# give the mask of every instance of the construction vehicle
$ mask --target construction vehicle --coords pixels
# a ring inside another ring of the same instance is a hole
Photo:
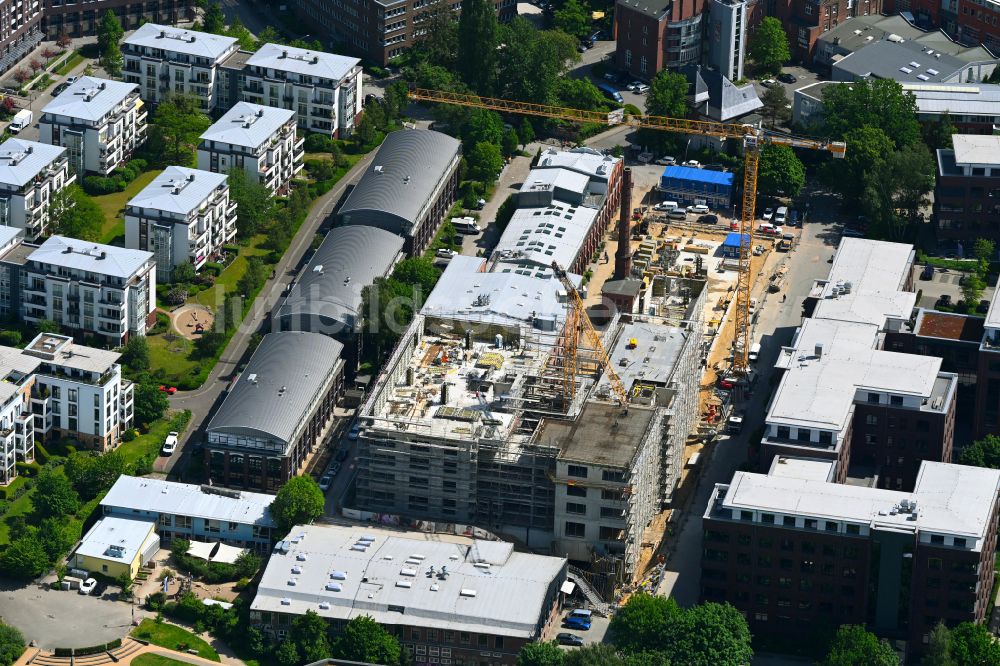
[[[628,394],[620,378],[613,368],[608,354],[586,311],[585,306],[575,286],[569,278],[566,272],[557,262],[553,262],[551,267],[555,275],[560,281],[567,294],[568,310],[563,344],[564,398],[567,404],[571,403],[576,394],[577,354],[580,333],[597,356],[618,403],[626,411],[628,407]]]
[[[793,136],[747,124],[696,120],[656,116],[626,116],[622,108],[609,112],[591,111],[548,105],[477,96],[472,94],[416,88],[409,90],[410,100],[441,103],[583,123],[599,123],[611,126],[623,124],[636,128],[657,130],[685,134],[741,140],[744,146],[745,162],[741,217],[739,228],[741,235],[736,295],[734,350],[738,350],[734,357],[733,372],[744,375],[748,368],[747,352],[749,348],[750,324],[751,252],[754,228],[758,164],[762,147],[768,144],[827,151],[835,158],[844,158],[847,145],[843,142]]]

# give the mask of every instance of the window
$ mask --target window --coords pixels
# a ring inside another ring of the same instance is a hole
[[[572,477],[581,478],[587,478],[588,474],[588,469],[586,466],[576,465],[568,465],[567,470],[567,474]]]
[[[967,543],[966,538],[954,537],[954,546],[958,548],[965,548]]]
[[[566,488],[566,492],[567,496],[576,497],[587,497],[587,489],[583,487],[578,486],[574,486],[568,485]]]
[[[582,515],[586,515],[586,505],[578,503],[567,502],[566,507],[566,512],[570,514]]]
[[[613,527],[601,526],[599,532],[599,539],[603,541],[620,540],[622,531],[621,528]]]
[[[775,520],[775,514],[763,513],[761,515],[761,521],[766,524],[774,524]]]
[[[832,445],[832,433],[827,431],[819,431],[819,443],[827,446]]]
[[[818,521],[815,519],[805,519],[804,524],[806,529],[816,530],[818,527]]]
[[[601,518],[622,518],[623,510],[619,508],[613,507],[601,506]]]
[[[565,533],[567,537],[576,538],[584,538],[586,533],[585,525],[581,523],[571,522],[567,521],[565,524]]]
[[[870,414],[866,416],[866,425],[873,426],[878,425],[878,419],[876,415]]]
[[[878,404],[879,402],[879,394],[874,392],[869,392],[867,398],[867,403]]]
[[[740,520],[751,521],[753,520],[753,511],[742,510],[740,513]]]
[[[856,524],[846,524],[846,530],[847,534],[856,535],[860,535],[860,526]]]
[[[944,537],[941,535],[931,535],[931,540],[930,538],[931,543],[936,545],[940,545],[944,543]]]
[[[645,55],[643,55],[640,60],[640,72],[645,73],[647,70],[647,59]]]
[[[791,516],[783,516],[783,526],[790,527],[795,527],[796,521],[795,517]]]
[[[620,471],[602,470],[602,480],[607,482],[622,483],[626,481],[625,473]]]
[[[787,426],[777,426],[777,439],[790,439],[790,428]]]
[[[632,53],[630,49],[625,50],[625,65],[627,68],[631,66],[632,57]]]

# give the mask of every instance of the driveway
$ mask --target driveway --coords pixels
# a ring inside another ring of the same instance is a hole
[[[86,647],[120,638],[128,633],[132,619],[132,607],[129,603],[110,600],[114,593],[103,598],[81,595],[76,590],[56,591],[31,583],[23,587],[9,581],[0,581],[0,615],[3,621],[20,629],[28,640],[35,640],[40,648],[53,649],[57,647]]]
[[[486,255],[498,243],[501,234],[495,223],[497,212],[508,196],[519,191],[530,170],[530,163],[539,148],[545,149],[552,146],[543,145],[539,143],[531,143],[524,150],[532,157],[515,157],[505,166],[498,179],[493,195],[487,202],[483,209],[478,212],[480,223],[486,225],[483,232],[479,234],[462,234],[462,247],[460,252],[464,255],[475,256],[480,249]]]

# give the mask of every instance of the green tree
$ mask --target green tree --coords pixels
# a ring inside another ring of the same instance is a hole
[[[237,39],[240,45],[240,48],[251,51],[256,50],[257,41],[249,30],[245,26],[239,18],[235,17],[232,23],[224,33],[228,36]]]
[[[225,18],[220,3],[216,1],[211,1],[205,8],[203,19],[203,31],[221,35],[225,34]]]
[[[517,208],[516,195],[511,194],[500,206],[497,211],[495,222],[498,229],[501,233],[505,230]]]
[[[846,84],[825,87],[823,93],[823,108],[824,126],[821,131],[831,138],[838,139],[845,137],[852,130],[868,127],[881,129],[897,148],[921,141],[921,130],[916,114],[916,103],[912,94],[904,91],[900,83],[889,79],[866,79]],[[848,157],[851,149],[848,145]]]
[[[275,660],[282,666],[300,666],[303,662],[300,656],[295,642],[289,639],[285,639],[278,647],[275,651]]]
[[[902,240],[908,236],[920,208],[927,203],[926,194],[934,187],[936,162],[923,143],[906,144],[886,159],[877,163],[870,173],[870,177],[861,198],[861,206],[870,223],[870,232],[875,236],[895,241]]]
[[[42,520],[38,527],[36,537],[50,561],[59,561],[71,548],[79,536],[78,530],[74,529],[65,517],[53,517]]]
[[[425,19],[427,30],[416,45],[409,50],[408,55],[413,59],[419,60],[419,64],[433,63],[447,70],[454,70],[456,66],[456,57],[458,50],[458,24],[450,5],[446,3],[434,3],[422,15]]]
[[[25,639],[19,630],[14,627],[4,624],[0,621],[0,666],[11,666],[23,653],[26,648]]]
[[[959,458],[959,464],[994,469],[1000,469],[1000,436],[991,434],[983,438],[974,441],[963,449]]]
[[[313,478],[309,476],[297,476],[292,478],[279,489],[271,505],[270,510],[272,516],[282,531],[286,532],[296,525],[301,524],[308,524],[323,515],[325,502],[323,493]]]
[[[531,122],[527,117],[523,117],[518,131],[518,135],[522,146],[525,146],[533,141],[535,137],[534,129]]]
[[[564,662],[564,651],[554,642],[546,642],[533,642],[525,644],[518,653],[517,660],[517,666],[562,666]]]
[[[76,184],[72,184],[54,195],[50,201],[50,215],[51,232],[56,234],[87,241],[95,242],[99,239],[102,227],[105,221],[104,214],[91,197],[85,194],[81,187]]]
[[[472,179],[484,182],[493,182],[502,169],[504,162],[500,149],[496,144],[485,142],[478,142],[474,147],[467,158]]]
[[[936,119],[938,120],[923,123],[921,127],[923,135],[923,139],[928,148],[932,150],[941,149],[947,149],[952,147],[952,137],[957,131],[957,129],[951,120],[950,114],[947,110]]]
[[[996,247],[994,241],[983,238],[977,238],[973,245],[973,256],[975,256],[978,262],[977,271],[982,279],[986,279],[989,272],[990,263],[996,255]]]
[[[894,147],[891,139],[879,128],[865,125],[851,130],[843,137],[848,147],[843,163],[834,164],[833,160],[827,161],[823,172],[832,189],[838,193],[848,202],[858,202],[875,171],[893,151]]]
[[[607,102],[603,94],[589,79],[561,78],[557,81],[556,95],[559,103],[567,107],[586,110],[597,110],[606,108]]]
[[[498,74],[498,86],[503,97],[514,100],[541,103],[550,103],[554,101],[557,81],[564,72],[568,62],[580,60],[576,49],[578,40],[560,31],[539,31],[523,17],[519,16],[503,27],[502,47]]]
[[[234,566],[238,576],[242,578],[251,578],[260,568],[262,564],[261,558],[251,550],[245,550],[235,559]]]
[[[355,127],[353,137],[355,142],[362,150],[372,146],[378,140],[379,134],[379,130],[377,124],[377,116],[379,105],[371,104]]]
[[[441,271],[433,263],[431,259],[423,257],[414,257],[400,261],[394,270],[392,278],[406,285],[416,285],[424,295],[429,295],[440,277]]]
[[[844,625],[839,628],[826,656],[820,666],[855,666],[862,664],[869,666],[899,666],[900,662],[899,656],[885,640],[880,639],[860,625]]]
[[[773,128],[779,125],[784,125],[791,117],[790,102],[784,87],[780,85],[774,85],[766,89],[761,99],[763,106],[760,113],[766,119],[769,126]]]
[[[563,662],[565,666],[624,666],[624,662],[612,645],[605,643],[595,643],[570,651],[564,652]]]
[[[121,50],[117,44],[109,44],[106,49],[102,54],[100,60],[101,65],[109,76],[117,78],[121,75],[124,64],[124,59]]]
[[[305,615],[297,616],[292,622],[290,638],[295,644],[303,662],[308,663],[317,662],[329,658],[331,654],[331,648],[327,637],[328,623],[313,610],[308,610]]]
[[[46,572],[50,568],[51,562],[42,544],[35,538],[28,536],[22,536],[10,543],[0,556],[0,574],[8,577],[20,579],[34,579]]]
[[[966,307],[968,312],[974,312],[980,301],[987,285],[985,281],[977,274],[972,274],[967,276],[963,285],[961,285],[961,290]]]
[[[388,121],[396,121],[401,117],[407,105],[408,91],[407,84],[403,81],[395,81],[386,88],[383,105],[385,109]]]
[[[632,596],[625,605],[620,608],[611,621],[609,629],[616,647],[626,653],[636,653],[648,650],[658,650],[664,648],[673,627],[678,623],[683,612],[673,599],[641,593]]]
[[[115,581],[121,591],[122,596],[127,599],[131,599],[133,588],[133,581],[128,571],[124,571],[116,577]]]
[[[682,118],[686,117],[688,113],[687,95],[689,84],[685,76],[666,69],[660,72],[652,79],[647,97],[646,111],[649,115]],[[656,150],[664,150],[676,140],[669,133],[657,130],[641,129],[638,133],[638,144]]]
[[[258,34],[258,38],[253,50],[258,50],[267,43],[283,43],[283,38],[279,31],[272,25],[266,25]]]
[[[921,666],[957,666],[956,662],[951,656],[951,637],[950,632],[943,622],[939,622],[937,626],[930,632],[927,648],[921,662]]]
[[[502,152],[505,157],[510,157],[516,154],[519,149],[519,139],[516,131],[512,129],[506,129],[503,134],[502,147]]]
[[[970,622],[963,622],[951,630],[950,654],[957,666],[975,666],[1000,664],[1000,645],[985,626]]]
[[[461,134],[464,150],[469,151],[478,143],[483,142],[491,143],[500,146],[504,132],[503,122],[499,114],[494,111],[481,109],[474,109],[469,111],[461,127]]]
[[[358,616],[349,621],[332,645],[332,653],[335,658],[388,666],[394,666],[400,662],[402,648],[396,638],[389,634],[384,627],[368,616]]]
[[[682,626],[683,630],[671,640],[667,652],[672,661],[679,663],[683,662],[695,666],[719,666],[723,665],[740,666],[750,663],[753,657],[750,632],[745,618],[731,605],[708,602],[692,607],[684,612]]]
[[[190,549],[191,543],[189,540],[183,539],[174,539],[171,543],[170,549],[173,556],[176,558],[187,554]]]
[[[787,36],[779,19],[768,16],[762,20],[748,45],[748,54],[750,58],[761,72],[774,74],[778,72],[783,65],[790,60],[791,54]]]
[[[554,12],[553,22],[555,28],[579,39],[587,37],[591,27],[590,11],[589,6],[576,0],[566,0],[561,7]]]
[[[276,203],[270,191],[264,186],[254,180],[242,169],[231,169],[226,176],[230,189],[230,199],[237,204],[237,233],[240,238],[248,238],[263,231],[273,222],[276,211]]]
[[[193,265],[188,259],[173,267],[170,272],[171,282],[178,284],[187,284],[193,282],[197,276],[196,271]]]
[[[188,166],[194,163],[195,149],[203,132],[209,127],[211,122],[208,116],[201,108],[199,99],[191,95],[173,94],[157,106],[151,126],[152,150],[162,152],[160,159],[166,163],[182,166]]]
[[[62,470],[56,469],[46,469],[41,472],[36,481],[36,491],[32,496],[32,502],[35,509],[41,517],[62,517],[69,516],[75,513],[79,506],[79,496]]]
[[[134,389],[134,417],[137,424],[146,426],[161,418],[169,407],[169,402],[165,393],[159,390],[159,386],[147,381],[137,383]]]
[[[119,48],[119,43],[124,35],[124,30],[117,16],[113,10],[109,9],[102,15],[97,31],[98,51],[103,57],[107,53],[110,47]]]
[[[130,377],[134,377],[142,373],[148,372],[150,367],[150,354],[148,342],[145,336],[139,336],[130,336],[125,345],[118,349],[121,354],[120,361],[125,370],[126,374]]]
[[[761,151],[761,155],[758,166],[758,192],[776,195],[797,196],[805,182],[805,168],[791,147],[782,145],[768,144]]]
[[[497,22],[493,2],[489,0],[462,0],[458,31],[457,65],[460,78],[475,92],[482,95],[490,95],[494,92],[497,67]]]

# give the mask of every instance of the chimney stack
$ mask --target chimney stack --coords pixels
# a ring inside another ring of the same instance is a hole
[[[630,244],[631,191],[632,187],[631,168],[624,168],[621,180],[620,211],[620,217],[618,227],[618,245],[615,255],[615,262],[614,279],[618,280],[630,277],[632,268],[632,254]]]

